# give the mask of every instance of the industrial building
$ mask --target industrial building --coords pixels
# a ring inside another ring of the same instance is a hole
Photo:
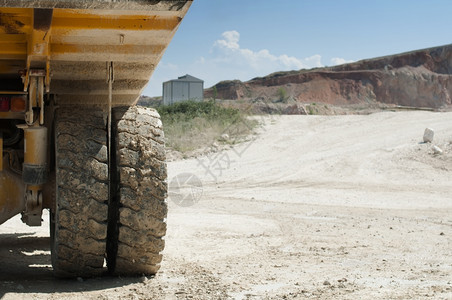
[[[183,101],[191,100],[200,102],[203,101],[203,91],[204,81],[188,74],[169,81],[163,83],[163,104],[167,105]]]

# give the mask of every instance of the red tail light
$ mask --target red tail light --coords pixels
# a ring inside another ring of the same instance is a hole
[[[26,100],[25,96],[16,96],[11,98],[10,108],[12,112],[25,112],[26,110]]]
[[[0,96],[0,111],[3,112],[8,112],[10,109],[10,101],[9,97],[6,97]]]

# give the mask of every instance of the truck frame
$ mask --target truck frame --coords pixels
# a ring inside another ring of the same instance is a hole
[[[0,224],[21,213],[22,221],[31,226],[41,226],[43,209],[50,209],[51,258],[55,275],[60,277],[97,276],[107,272],[126,275],[154,274],[159,270],[166,231],[167,198],[166,167],[163,130],[159,115],[155,110],[139,107],[135,104],[193,1],[185,0],[148,1],[140,0],[0,0]]]

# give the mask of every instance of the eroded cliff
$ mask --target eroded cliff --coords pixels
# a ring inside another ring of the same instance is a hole
[[[264,77],[253,79],[247,82],[242,82],[237,80],[221,82],[205,91],[205,98],[213,97],[216,89],[216,98],[221,99],[253,99],[276,100],[283,96],[304,103],[318,102],[339,105],[376,102],[409,106],[437,108],[452,104],[452,44],[444,46],[437,47],[388,56],[360,61],[339,66],[316,69],[274,73]]]

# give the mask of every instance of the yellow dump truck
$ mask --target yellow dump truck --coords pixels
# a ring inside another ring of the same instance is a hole
[[[23,222],[31,226],[41,226],[43,209],[50,210],[51,259],[55,275],[63,277],[100,275],[106,272],[129,275],[154,274],[159,268],[166,230],[167,192],[164,139],[160,117],[156,111],[135,106],[139,96],[190,6],[192,1],[122,0],[0,0],[0,224],[21,213]]]

